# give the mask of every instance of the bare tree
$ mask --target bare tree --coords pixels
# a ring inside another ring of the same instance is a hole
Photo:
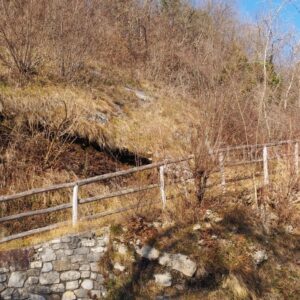
[[[93,41],[94,22],[96,18],[97,8],[96,1],[86,1],[74,0],[70,1],[64,0],[54,0],[49,3],[49,13],[47,17],[48,21],[48,37],[50,41],[51,48],[54,49],[54,57],[52,56],[58,67],[61,76],[70,78],[74,75],[75,71],[81,68],[84,62],[84,59],[90,46]]]
[[[11,69],[16,69],[21,75],[28,76],[36,72],[41,59],[38,49],[42,43],[43,31],[45,24],[46,5],[47,1],[29,0],[19,1],[15,0],[9,1],[5,0],[1,0],[0,5],[0,61],[6,66]]]

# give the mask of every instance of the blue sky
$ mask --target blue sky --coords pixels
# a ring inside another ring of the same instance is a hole
[[[242,19],[246,18],[244,19],[251,21],[255,21],[259,15],[271,9],[276,10],[277,6],[278,8],[283,1],[284,0],[272,0],[274,1],[266,0],[236,0],[240,14]],[[300,0],[291,0],[286,3],[279,16],[281,23],[290,28],[293,27],[299,31],[300,31]]]
[[[279,18],[279,22],[281,21],[282,25],[288,28],[296,28],[300,33],[300,0],[239,0],[235,0],[237,7],[238,12],[242,21],[249,22],[255,22],[259,17],[261,15],[268,11],[272,10],[274,11],[278,7],[285,1],[287,2],[280,14]],[[201,3],[203,0],[191,0],[193,4]]]

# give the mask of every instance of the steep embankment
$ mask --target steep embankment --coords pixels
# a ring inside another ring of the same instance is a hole
[[[75,85],[45,81],[39,78],[23,86],[17,86],[11,82],[3,81],[0,87],[0,101],[1,105],[0,136],[1,140],[0,153],[0,194],[5,195],[30,189],[102,174],[169,157],[176,157],[190,153],[191,122],[196,112],[191,102],[185,103],[186,99],[170,88],[166,92],[164,88],[150,83],[132,82],[124,77],[119,80],[116,74],[110,75],[114,81],[97,80],[97,75],[93,74],[93,82],[88,85],[81,83]],[[1,216],[20,213],[20,206],[22,211],[41,209],[68,202],[70,195],[63,191],[61,193],[49,194],[33,199],[29,197],[1,205]],[[20,221],[1,223],[1,236],[47,225],[64,220],[66,216],[62,213],[27,218]],[[113,189],[122,182],[105,183],[89,187],[84,193],[91,196]],[[141,184],[132,180],[131,185]]]
[[[242,207],[224,205],[213,209],[195,208],[187,211],[185,220],[175,222],[163,220],[164,217],[154,218],[148,214],[147,218],[128,218],[125,222],[113,224],[109,227],[101,227],[94,233],[73,234],[65,236],[23,249],[0,252],[0,291],[2,299],[25,299],[28,295],[30,299],[57,299],[103,299],[154,299],[158,297],[184,299],[298,299],[300,295],[298,283],[300,278],[299,257],[299,232],[292,226],[284,227],[276,225],[277,220],[273,216],[272,234],[266,234],[252,210]]]

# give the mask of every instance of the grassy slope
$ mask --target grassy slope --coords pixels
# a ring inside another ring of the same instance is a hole
[[[94,149],[86,146],[86,140],[95,143],[109,151],[115,149],[127,149],[132,152],[158,160],[168,157],[177,157],[190,153],[189,135],[191,130],[188,121],[194,118],[196,111],[185,96],[169,87],[159,86],[152,83],[132,81],[125,75],[109,70],[98,69],[101,79],[93,74],[88,84],[83,79],[75,84],[54,81],[37,76],[32,82],[19,86],[6,80],[0,81],[0,99],[3,109],[4,120],[0,124],[0,137],[4,142],[0,147],[0,157],[4,163],[0,168],[1,177],[0,194],[11,194],[36,187],[45,186],[109,172],[128,167],[113,156],[99,153]],[[15,214],[20,212],[20,206],[24,210],[32,210],[65,203],[68,199],[67,190],[66,191],[13,201],[1,207],[0,215]],[[14,222],[14,224],[3,224],[2,235],[42,226],[65,219],[64,214],[54,214],[48,216],[29,218],[24,222]],[[94,195],[111,191],[123,183],[117,182],[110,185],[89,186],[81,191],[81,197]],[[105,114],[109,122],[103,124],[94,118],[100,113]],[[146,101],[139,98],[135,91],[142,91],[146,97]],[[74,137],[80,137],[79,145],[71,145]],[[143,179],[139,178],[139,182],[132,180],[129,184],[136,185]],[[109,205],[105,204],[98,209],[108,209]]]
[[[0,94],[6,119],[0,124],[20,133],[23,138],[18,142],[18,146],[8,150],[8,163],[20,171],[20,160],[25,165],[31,162],[33,169],[12,173],[14,182],[1,188],[6,194],[30,188],[97,174],[99,169],[93,173],[91,167],[86,167],[86,173],[79,167],[78,172],[66,165],[74,165],[74,161],[69,161],[64,165],[66,158],[72,156],[69,146],[58,155],[62,158],[50,162],[50,166],[37,170],[38,165],[43,161],[51,144],[40,135],[37,124],[45,124],[50,136],[58,130],[60,124],[64,121],[62,132],[88,139],[108,148],[125,148],[133,152],[149,156],[155,160],[184,155],[191,152],[189,140],[191,129],[188,120],[196,120],[198,111],[185,96],[169,87],[160,86],[147,82],[132,82],[124,76],[114,74],[110,78],[118,78],[113,81],[104,80],[88,85],[84,84],[76,85],[51,82],[40,78],[25,87],[18,87],[5,83],[0,84]],[[212,282],[204,280],[200,287],[194,282],[189,282],[191,289],[180,294],[183,299],[198,299],[200,295],[205,299],[245,299],[262,295],[267,299],[293,299],[298,291],[294,288],[299,280],[299,269],[297,265],[295,252],[299,248],[297,240],[299,236],[289,236],[283,233],[278,233],[270,237],[261,232],[256,218],[251,219],[242,211],[227,210],[222,206],[219,214],[224,217],[225,222],[213,225],[211,229],[198,232],[191,232],[191,221],[177,225],[170,231],[161,231],[154,242],[161,249],[172,246],[172,252],[181,252],[189,255],[213,275]],[[188,209],[191,203],[172,206],[170,214],[177,220],[186,220],[191,214],[193,222],[198,220],[201,212],[196,209],[192,211]],[[254,269],[249,256],[253,246],[267,248],[271,255],[269,260],[258,270]],[[151,297],[159,292],[171,294],[179,292],[172,289],[157,291],[151,280],[147,277],[136,283],[141,297]],[[23,246],[43,241],[45,234],[1,246],[1,250]],[[106,192],[111,188],[102,185],[82,191],[87,195]],[[105,125],[91,119],[97,112],[105,113],[109,120]],[[146,101],[139,99],[134,91],[129,91],[126,87],[144,91],[151,99]],[[67,141],[56,140],[53,151],[64,148]],[[61,235],[70,231],[70,228],[63,228],[52,233],[46,237]],[[36,209],[45,204],[47,198],[43,198],[41,202],[35,201],[33,207],[29,205],[28,209]],[[61,203],[63,195],[51,195],[51,203]],[[32,136],[23,130],[23,124],[29,124],[33,129]],[[87,150],[74,149],[78,161]],[[92,225],[84,223],[74,230],[84,230]],[[106,209],[110,208],[105,204],[99,208],[90,206],[87,210]],[[33,152],[41,161],[28,159]],[[232,192],[236,192],[242,185],[232,185]],[[240,231],[232,233],[232,226],[242,227]],[[198,242],[200,238],[205,240],[205,246],[199,247]],[[119,205],[125,203],[117,198],[112,205]],[[117,287],[121,292],[123,283],[121,278]],[[40,222],[56,221],[56,216]],[[220,238],[216,241],[210,237],[215,233]],[[212,197],[216,196],[213,189],[208,195]],[[99,157],[100,164],[104,163],[105,158]],[[115,164],[116,169],[127,166]],[[95,222],[95,226],[102,226],[101,222]],[[26,224],[37,223],[34,219]],[[149,199],[158,196],[150,194]],[[35,152],[42,149],[45,145],[45,151]],[[24,160],[20,159],[22,152]],[[200,213],[195,217],[196,212]]]

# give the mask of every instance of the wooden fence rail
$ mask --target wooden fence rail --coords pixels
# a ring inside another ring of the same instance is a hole
[[[159,188],[163,208],[165,208],[167,200],[165,190],[165,166],[185,162],[194,159],[193,154],[185,158],[163,161],[129,169],[97,176],[68,183],[59,184],[46,187],[33,189],[12,195],[0,196],[0,204],[9,201],[31,196],[42,193],[55,191],[63,189],[72,188],[72,193],[71,202],[48,208],[25,212],[19,214],[1,217],[0,223],[15,220],[26,217],[39,215],[72,208],[72,223],[74,227],[78,222],[78,206],[85,204],[110,198],[122,196],[152,189]],[[210,155],[216,155],[219,163],[219,170],[221,177],[220,186],[225,193],[226,185],[225,167],[257,163],[263,163],[263,178],[265,185],[269,184],[269,174],[268,161],[279,157],[270,157],[268,149],[272,147],[287,145],[294,145],[294,163],[295,173],[299,174],[299,143],[295,140],[289,140],[272,143],[255,145],[246,145],[222,148],[212,151]],[[122,176],[128,175],[143,171],[158,168],[159,172],[159,183],[150,185],[125,189],[104,195],[100,195],[83,199],[79,199],[78,194],[80,187],[89,184]],[[6,237],[0,240],[0,243],[23,237],[55,228],[59,225],[54,224],[48,226],[31,230]],[[243,149],[243,158],[247,150],[251,157],[251,160],[230,161],[231,156],[230,152],[238,151]],[[115,210],[111,212],[104,212],[96,215],[101,216],[108,215],[130,209],[135,206],[131,206]],[[261,153],[261,158],[253,158],[253,149]],[[88,216],[80,219],[91,219],[96,216]]]

